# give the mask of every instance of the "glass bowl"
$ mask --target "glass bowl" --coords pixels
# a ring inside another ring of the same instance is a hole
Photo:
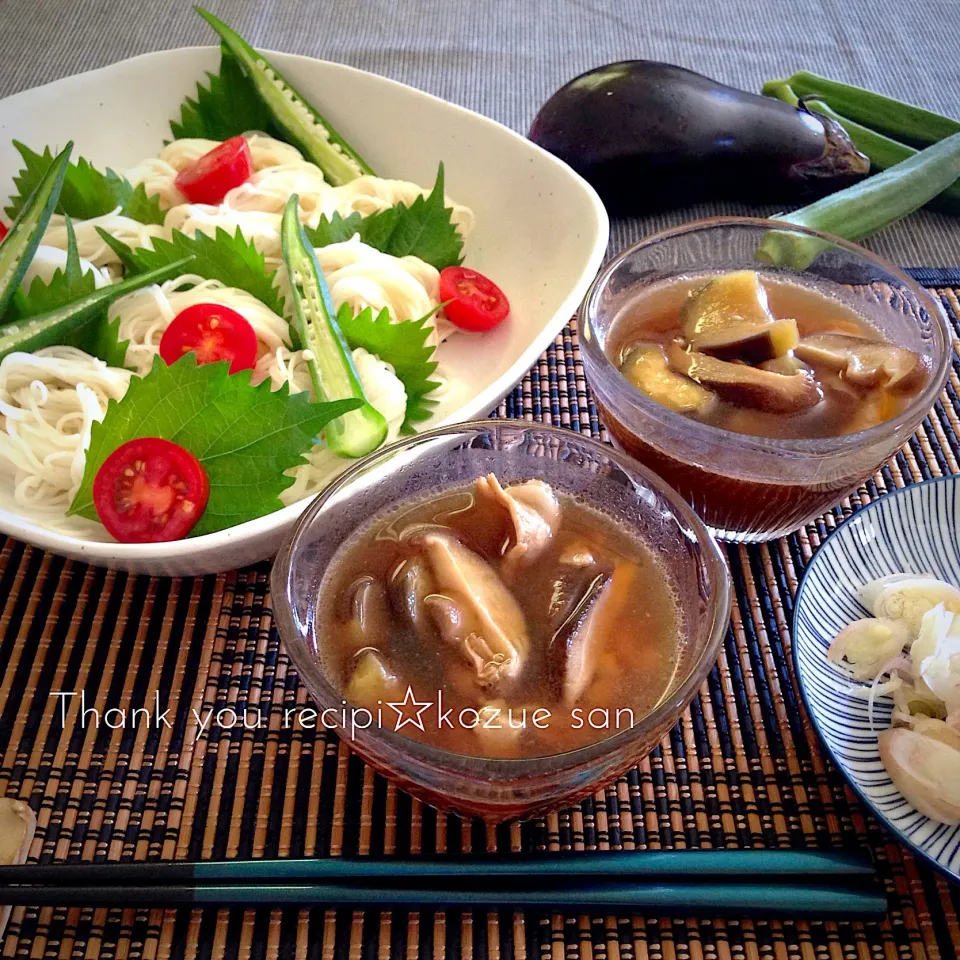
[[[717,536],[738,542],[763,541],[787,534],[834,506],[883,464],[912,435],[941,392],[949,372],[951,338],[946,318],[938,302],[905,274],[864,249],[840,239],[790,225],[788,233],[818,244],[819,251],[809,266],[798,268],[760,264],[754,255],[773,226],[768,219],[718,218],[694,222],[650,237],[621,253],[596,279],[579,311],[578,329],[585,374],[602,420],[616,445],[661,475],[698,513]],[[628,383],[605,353],[606,336],[616,321],[649,286],[677,280],[745,268],[819,290],[856,310],[890,341],[922,354],[930,370],[926,386],[898,416],[869,429],[840,436],[808,440],[766,438],[737,433],[701,423],[661,406]]]
[[[679,717],[713,666],[729,620],[730,578],[716,541],[688,506],[657,477],[615,449],[566,430],[507,420],[490,420],[439,428],[396,443],[359,463],[319,495],[298,522],[276,559],[271,578],[274,612],[283,643],[319,713],[321,723],[335,729],[359,755],[411,793],[436,806],[495,821],[542,812],[609,782],[648,754]],[[450,488],[462,488],[492,470],[504,483],[538,477],[565,493],[601,509],[655,547],[678,594],[681,628],[679,664],[670,688],[658,706],[628,729],[619,730],[600,742],[550,756],[516,759],[491,759],[454,753],[410,738],[391,729],[398,719],[384,709],[383,721],[358,730],[343,696],[326,678],[316,646],[326,612],[316,603],[324,576],[339,547],[359,529],[407,502]]]

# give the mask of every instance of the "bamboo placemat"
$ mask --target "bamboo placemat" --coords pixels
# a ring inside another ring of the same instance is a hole
[[[607,789],[540,821],[491,828],[439,814],[404,795],[370,770],[329,732],[299,729],[284,718],[307,701],[272,626],[267,563],[216,577],[176,580],[135,577],[76,564],[7,539],[0,550],[0,794],[28,800],[40,823],[32,853],[39,861],[429,853],[468,850],[712,847],[871,847],[890,902],[888,919],[875,924],[494,913],[375,911],[15,909],[2,944],[2,957],[102,957],[523,958],[639,960],[937,960],[960,955],[960,890],[917,860],[872,820],[824,756],[797,692],[788,626],[798,577],[822,538],[843,518],[888,489],[960,470],[960,365],[957,361],[949,385],[921,429],[896,457],[842,506],[797,534],[763,546],[726,547],[736,586],[732,622],[719,662],[688,711],[651,757]],[[574,330],[568,326],[499,409],[499,414],[562,425],[605,438],[586,387]],[[936,273],[919,278],[933,286],[960,331],[959,277]],[[209,710],[232,710],[242,722],[201,725]],[[81,721],[80,706],[99,710],[101,724]],[[110,729],[121,720],[110,708],[127,709],[126,725]]]

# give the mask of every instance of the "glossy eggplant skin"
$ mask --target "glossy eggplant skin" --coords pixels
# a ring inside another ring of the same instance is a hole
[[[558,90],[542,107],[531,126],[529,138],[570,165],[596,188],[613,215],[632,215],[714,199],[734,199],[752,203],[787,203],[829,193],[861,178],[869,171],[869,161],[855,150],[841,130],[838,134],[804,109],[729,87],[687,69],[654,61],[634,60],[610,64],[582,74]]]

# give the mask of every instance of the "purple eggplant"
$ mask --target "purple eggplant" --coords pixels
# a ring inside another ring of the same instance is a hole
[[[713,199],[734,199],[752,203],[789,203],[836,191],[868,175],[869,159],[858,152],[841,127],[826,117],[765,97],[732,88],[684,68],[652,61],[634,60],[610,64],[582,74],[558,90],[539,111],[530,130],[530,139],[568,163],[596,188],[613,215],[631,215]]]

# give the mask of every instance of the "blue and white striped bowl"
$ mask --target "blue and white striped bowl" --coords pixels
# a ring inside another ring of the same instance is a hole
[[[877,733],[890,724],[891,699],[876,698],[871,729],[867,701],[844,692],[852,683],[847,674],[828,661],[825,654],[832,639],[848,622],[871,615],[857,600],[858,587],[869,581],[897,572],[931,573],[960,587],[960,477],[947,477],[905,488],[873,502],[837,528],[815,554],[803,578],[796,599],[793,628],[794,659],[802,693],[815,726],[834,761],[876,816],[897,836],[954,881],[960,881],[960,827],[946,827],[918,813],[896,789],[878,757]]]

